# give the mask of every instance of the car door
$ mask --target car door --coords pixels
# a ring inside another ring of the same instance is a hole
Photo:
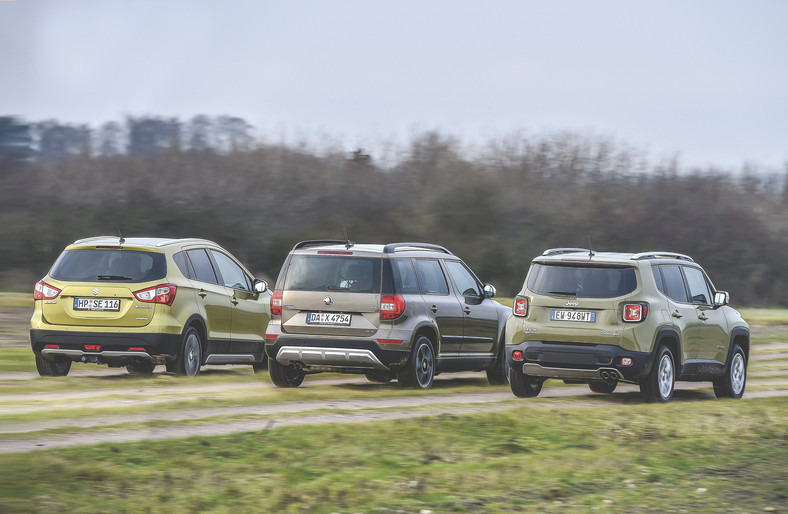
[[[668,308],[673,325],[681,336],[681,357],[685,373],[695,373],[695,359],[697,359],[703,326],[702,321],[698,317],[697,309],[691,304],[681,269],[679,265],[665,265],[659,266],[664,286],[664,293],[668,298]]]
[[[208,353],[224,353],[223,347],[231,338],[231,322],[232,310],[231,295],[223,284],[220,284],[214,265],[205,248],[190,248],[185,250],[195,276],[191,280],[197,295],[197,301],[200,306],[206,324]]]
[[[713,293],[705,274],[698,268],[682,266],[691,301],[701,324],[697,358],[700,366],[706,366],[710,364],[715,367],[724,363],[726,359],[730,342],[727,330],[727,323],[722,310],[713,308]],[[699,367],[698,372],[705,374],[704,370]],[[713,373],[716,369],[707,370]]]
[[[455,295],[451,294],[446,278],[438,260],[434,259],[415,259],[414,263],[419,284],[419,289],[427,309],[434,317],[440,333],[440,343],[436,353],[440,356],[458,356],[463,339],[463,314],[461,306]]]
[[[267,311],[264,301],[260,299],[260,294],[254,292],[252,279],[231,257],[215,249],[211,249],[210,253],[219,270],[223,284],[231,294],[230,301],[232,305],[231,326],[231,338],[230,353],[243,353],[259,351],[259,345],[264,343],[265,332],[270,316]]]
[[[498,309],[493,300],[484,297],[482,285],[465,265],[461,261],[443,260],[454,285],[463,311],[463,342],[460,349],[460,354],[467,355],[492,354],[498,333]]]

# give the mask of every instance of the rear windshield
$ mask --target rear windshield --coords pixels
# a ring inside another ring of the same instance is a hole
[[[529,275],[528,282],[528,289],[538,294],[561,296],[574,296],[588,298],[613,298],[628,294],[635,290],[637,286],[635,270],[629,267],[621,268],[582,266],[546,265],[535,263]]]
[[[356,257],[293,255],[288,268],[284,286],[284,290],[311,291],[338,291],[368,293],[380,293],[381,287],[381,258]]]
[[[109,282],[144,282],[162,279],[166,276],[166,263],[164,254],[160,253],[131,250],[113,249],[81,249],[79,250],[66,250],[60,256],[50,272],[50,276],[58,280],[84,282],[104,281]]]

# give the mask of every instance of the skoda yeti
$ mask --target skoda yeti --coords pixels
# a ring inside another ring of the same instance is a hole
[[[168,371],[196,377],[202,364],[251,364],[256,371],[266,369],[268,360],[264,358],[264,336],[269,314],[269,294],[265,281],[257,280],[228,252],[213,242],[197,239],[173,239],[98,237],[76,241],[64,250],[49,272],[34,288],[35,307],[31,322],[30,338],[39,374],[46,376],[68,375],[72,362],[86,362],[126,368],[131,374],[150,375],[157,364],[165,364]]]
[[[298,387],[307,374],[322,372],[363,373],[372,382],[387,382],[396,378],[400,384],[423,389],[430,388],[437,373],[452,371],[485,371],[491,384],[506,384],[502,334],[510,309],[491,299],[496,291],[491,285],[483,285],[461,260],[443,247],[419,243],[399,243],[384,245],[356,245],[343,241],[306,241],[296,244],[283,264],[271,301],[272,317],[266,333],[266,351],[269,357],[269,373],[274,384],[280,387]]]
[[[716,289],[702,268],[689,257],[676,253],[654,252],[634,254],[616,253],[596,253],[583,249],[550,249],[533,261],[522,289],[514,300],[513,312],[507,323],[506,355],[512,392],[519,397],[532,397],[538,395],[546,378],[561,379],[568,383],[586,383],[594,393],[612,393],[619,382],[638,384],[646,400],[668,401],[672,398],[675,380],[712,381],[716,397],[740,398],[744,392],[750,345],[749,327],[737,311],[727,306],[729,295]]]

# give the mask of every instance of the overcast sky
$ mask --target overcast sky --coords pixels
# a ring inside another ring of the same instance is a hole
[[[641,149],[656,158],[679,155],[682,166],[713,165],[735,168],[746,162],[780,170],[788,160],[788,1],[780,0],[478,0],[236,1],[194,0],[0,0],[0,115],[18,115],[32,122],[50,118],[95,126],[130,115],[176,116],[184,121],[197,114],[240,116],[249,122],[268,140],[329,136],[348,146],[373,146],[377,140],[407,141],[414,132],[436,129],[473,143],[510,134],[565,130],[611,137]]]

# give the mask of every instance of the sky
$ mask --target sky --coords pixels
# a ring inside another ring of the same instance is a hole
[[[680,165],[738,168],[746,164],[782,171],[788,162],[788,2],[781,0],[476,0],[225,0],[0,0],[0,115],[17,115],[30,122],[53,118],[66,123],[86,123],[94,127],[130,116],[155,115],[187,120],[198,114],[239,116],[253,125],[260,137],[273,141],[332,140],[348,147],[373,148],[382,141],[406,143],[417,133],[436,130],[473,145],[504,137],[567,131],[613,139],[635,147],[656,159],[678,157]]]

